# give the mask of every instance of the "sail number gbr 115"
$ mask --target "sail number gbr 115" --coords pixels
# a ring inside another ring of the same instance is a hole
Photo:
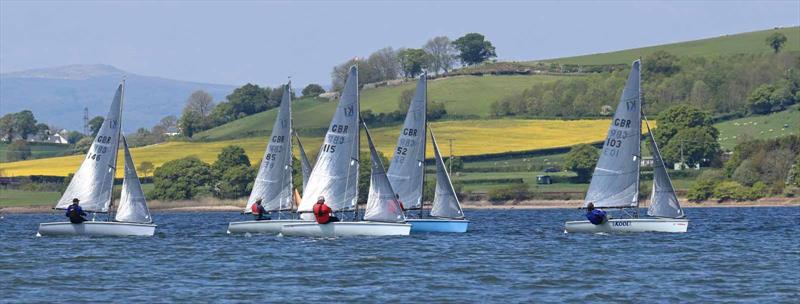
[[[336,146],[345,142],[345,136],[348,132],[349,126],[345,125],[341,125],[333,124],[326,137],[325,142],[321,148],[322,152],[334,153],[336,150]]]

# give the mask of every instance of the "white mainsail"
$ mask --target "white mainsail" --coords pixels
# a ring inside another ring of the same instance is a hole
[[[388,178],[385,169],[379,156],[375,148],[366,125],[364,125],[370,151],[371,159],[371,172],[370,185],[366,208],[364,216],[364,221],[393,222],[401,222],[405,221],[404,213]]]
[[[111,199],[119,142],[121,124],[120,120],[124,90],[124,82],[119,85],[108,113],[79,169],[74,175],[70,183],[55,207],[57,209],[66,209],[72,202],[76,198],[80,200],[79,204],[83,210],[91,212],[108,212]]]
[[[358,72],[355,65],[350,70],[340,99],[316,161],[303,194],[302,201],[297,212],[311,212],[314,204],[321,195],[333,211],[353,210],[356,206],[357,198],[359,162],[359,117]]]
[[[597,207],[635,207],[638,203],[638,193],[640,158],[641,116],[640,83],[640,60],[633,62],[631,70],[617,108],[599,159],[594,171],[585,199],[585,204],[592,203]]]
[[[148,223],[152,223],[152,218],[146,203],[146,199],[141,186],[125,137],[123,135],[122,140],[123,145],[125,162],[124,167],[124,177],[121,192],[120,202],[114,219],[119,222]]]
[[[420,208],[422,204],[422,196],[424,169],[427,115],[426,96],[426,76],[424,72],[420,77],[417,85],[415,94],[410,104],[404,123],[403,128],[398,139],[396,148],[388,170],[388,177],[393,188],[400,195],[400,200],[410,209]]]
[[[297,140],[298,146],[300,153],[301,169],[303,177],[302,186],[303,192],[305,189],[308,181],[312,170],[312,166],[311,166],[302,144],[299,137],[295,131],[295,136]]]
[[[448,173],[444,162],[441,156],[433,131],[431,129],[431,138],[434,150],[434,156],[437,168],[437,174],[435,194],[430,214],[434,217],[453,218],[464,218],[464,214]]]
[[[647,213],[649,216],[675,218],[681,218],[685,216],[683,211],[680,205],[670,178],[668,174],[656,142],[648,123],[646,123],[650,139],[650,147],[653,157],[653,186],[649,205]]]
[[[285,85],[280,106],[261,164],[245,209],[245,213],[251,212],[251,207],[257,200],[261,199],[263,208],[267,211],[292,210],[293,204],[292,179],[291,130],[292,126],[291,113],[291,93],[289,84]]]

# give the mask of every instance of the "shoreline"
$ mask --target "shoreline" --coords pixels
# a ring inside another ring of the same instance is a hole
[[[244,200],[218,200],[205,198],[198,201],[186,201],[168,202],[152,201],[149,206],[152,213],[180,213],[203,212],[241,212],[245,204]],[[577,209],[583,205],[583,200],[528,200],[524,201],[491,202],[487,201],[466,201],[462,203],[463,209],[470,210],[525,210],[548,209]],[[800,198],[764,198],[754,201],[735,202],[731,201],[720,203],[709,201],[695,203],[684,200],[680,202],[682,208],[742,208],[765,207],[800,207]],[[15,206],[0,208],[0,213],[11,214],[22,214],[31,213],[35,214],[54,213],[61,213],[61,210],[54,210],[49,206]]]

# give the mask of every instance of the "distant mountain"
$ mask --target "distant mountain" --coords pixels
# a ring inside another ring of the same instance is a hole
[[[97,65],[73,65],[6,73],[0,74],[0,115],[23,110],[32,110],[38,121],[73,130],[83,130],[83,109],[88,106],[90,117],[106,115],[117,85],[126,76],[126,91],[123,115],[123,127],[126,132],[131,132],[140,127],[151,127],[163,117],[171,114],[179,116],[187,97],[195,90],[203,90],[213,95],[215,101],[223,100],[235,88],[234,86],[182,81],[129,73],[109,65],[95,64]]]

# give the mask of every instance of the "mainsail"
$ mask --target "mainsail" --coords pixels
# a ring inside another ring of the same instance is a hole
[[[290,84],[286,84],[284,88],[282,99],[269,141],[262,159],[261,164],[244,212],[251,212],[251,207],[258,199],[262,199],[262,206],[268,211],[291,210],[293,206],[292,180],[291,117],[291,97]]]
[[[298,146],[300,152],[301,160],[300,158],[301,164],[301,169],[303,177],[302,186],[305,190],[310,175],[312,170],[312,167],[305,152],[302,144],[299,137],[295,131],[295,136],[297,140]]]
[[[124,177],[121,192],[120,202],[114,219],[119,222],[151,223],[152,219],[148,208],[146,202],[145,196],[142,189],[125,137],[121,137],[123,145],[125,162],[124,167]]]
[[[303,193],[302,201],[298,209],[299,212],[311,212],[319,196],[325,197],[327,203],[334,211],[351,210],[355,208],[357,199],[359,160],[359,118],[358,73],[357,69],[354,65],[350,70],[339,102],[321,148],[315,164]]]
[[[640,85],[640,64],[638,60],[633,62],[631,70],[617,108],[599,159],[593,174],[589,189],[586,195],[585,204],[592,203],[597,207],[637,207],[640,160],[641,114]]]
[[[430,214],[434,217],[453,218],[464,218],[463,211],[461,207],[445,165],[440,153],[433,131],[431,129],[431,138],[434,150],[434,156],[437,168],[437,174],[435,194]]]
[[[650,147],[653,158],[653,186],[649,205],[647,215],[657,217],[680,218],[684,217],[683,209],[680,206],[670,178],[667,173],[665,166],[656,142],[653,136],[652,131],[647,123],[646,124],[650,138]]]
[[[83,162],[55,207],[57,209],[66,209],[75,197],[80,200],[80,205],[85,211],[96,212],[107,212],[110,204],[118,150],[121,124],[120,118],[124,91],[124,82],[119,85],[110,108]]]
[[[416,209],[421,207],[422,201],[426,132],[426,76],[424,72],[420,77],[417,85],[415,94],[410,104],[404,123],[403,128],[398,139],[396,148],[388,170],[388,177],[392,186],[400,196],[400,200],[410,209]]]
[[[364,124],[371,156],[371,172],[370,185],[366,208],[364,216],[364,220],[368,221],[391,222],[401,222],[405,221],[404,213],[388,178],[385,169],[375,148],[368,130]]]

